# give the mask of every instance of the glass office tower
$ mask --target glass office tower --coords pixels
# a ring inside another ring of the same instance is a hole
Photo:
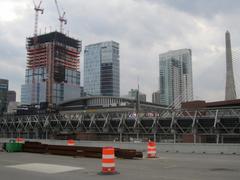
[[[112,41],[107,42],[103,42],[89,45],[85,47],[84,56],[84,90],[87,95],[92,95],[113,96],[120,96],[120,76],[119,53],[119,43]]]
[[[182,101],[183,102],[189,101],[193,100],[193,94],[192,71],[192,54],[190,49],[179,49],[181,50],[176,50],[167,52],[159,55],[159,74],[160,96],[160,104],[169,106],[180,107]]]
[[[7,111],[7,103],[8,87],[8,80],[4,79],[0,79],[0,115]]]

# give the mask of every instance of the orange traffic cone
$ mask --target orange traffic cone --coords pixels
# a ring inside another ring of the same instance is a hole
[[[67,139],[67,145],[70,146],[74,146],[75,145],[75,141],[73,139],[69,139],[68,141]]]
[[[114,147],[103,147],[102,152],[102,169],[101,173],[98,174],[106,175],[110,175],[117,174],[115,167],[115,151]]]
[[[16,143],[24,143],[24,138],[16,138]]]
[[[149,141],[148,144],[148,153],[147,151],[148,158],[156,158],[157,157],[156,154],[156,143],[152,141]]]

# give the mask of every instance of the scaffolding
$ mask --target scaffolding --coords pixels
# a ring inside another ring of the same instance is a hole
[[[26,46],[27,50],[27,70],[31,70],[32,74],[30,78],[32,78],[32,94],[32,104],[37,104],[36,99],[37,95],[35,91],[36,91],[35,84],[39,82],[39,79],[36,78],[35,69],[40,68],[46,68],[47,74],[45,78],[40,80],[46,82],[46,100],[50,107],[54,105],[53,98],[53,85],[57,83],[68,83],[65,78],[65,69],[79,72],[80,56],[81,48],[81,41],[71,38],[59,32],[52,32],[45,34],[27,38]]]

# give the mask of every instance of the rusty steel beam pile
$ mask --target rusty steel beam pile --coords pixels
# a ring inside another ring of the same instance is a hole
[[[46,144],[42,144],[39,142],[25,142],[23,146],[23,150],[24,152],[37,153],[41,153],[43,154],[47,152],[47,146]]]
[[[78,146],[74,146],[54,145],[42,144],[39,142],[26,142],[23,146],[23,152],[38,153],[45,153],[49,154],[60,155],[78,157],[102,158],[102,147],[96,147]],[[142,158],[143,157],[143,153],[135,150],[136,149],[125,149],[115,148],[115,155],[117,158],[128,159]]]
[[[3,150],[3,148],[4,144],[2,143],[0,143],[0,152],[4,151]]]

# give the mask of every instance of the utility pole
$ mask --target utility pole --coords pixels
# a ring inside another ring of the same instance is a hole
[[[137,140],[139,140],[139,135],[140,131],[139,122],[140,124],[139,119],[139,115],[140,105],[139,90],[139,78],[138,80],[138,88],[136,98],[136,115],[137,129]]]

